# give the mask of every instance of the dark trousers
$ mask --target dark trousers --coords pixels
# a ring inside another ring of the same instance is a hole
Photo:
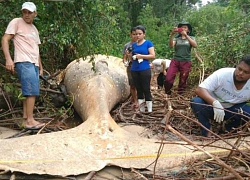
[[[171,94],[171,89],[173,86],[175,79],[177,73],[180,72],[179,79],[178,90],[178,94],[182,94],[185,90],[187,85],[187,81],[189,74],[191,70],[191,65],[192,65],[191,61],[179,61],[172,59],[169,67],[167,73],[164,85],[166,94]]]
[[[162,87],[161,88],[164,86],[164,82],[166,77],[162,72],[158,75],[157,79],[157,83],[158,87]]]
[[[140,71],[131,71],[132,77],[137,91],[137,95],[138,99],[144,99],[144,97],[146,101],[152,101],[152,97],[150,89],[151,73],[151,69],[146,69],[148,70]]]
[[[250,117],[250,105],[249,105],[246,103],[239,103],[241,104],[237,104],[229,108],[225,108],[225,115],[224,120],[224,121],[228,121],[226,123],[226,130],[229,131],[233,129],[231,128],[236,128],[245,123],[248,118],[246,118],[241,115],[230,113],[233,112],[238,113],[241,108],[244,113],[242,114]],[[214,119],[214,114],[213,107],[211,106],[206,106],[208,105],[203,99],[199,97],[196,97],[191,100],[191,107],[193,111],[193,112],[201,124],[207,128],[208,129],[212,128],[211,127],[210,120],[213,121]],[[205,136],[207,135],[208,131],[203,128],[201,128],[202,135]],[[230,112],[226,111],[227,110],[232,111]],[[242,120],[243,117],[246,120]]]

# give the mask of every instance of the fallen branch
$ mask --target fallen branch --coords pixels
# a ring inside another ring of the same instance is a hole
[[[83,179],[86,180],[91,180],[94,176],[96,173],[96,171],[92,171]]]
[[[190,140],[188,139],[184,136],[169,125],[167,123],[166,127],[168,130],[175,134],[183,140],[194,147],[198,150],[203,152],[207,155],[213,159],[217,162],[220,163],[218,164],[225,168],[233,174],[236,178],[240,180],[244,180],[242,176],[241,176],[233,169],[228,165],[222,161],[222,160],[215,156],[214,156],[197,145]]]
[[[139,174],[140,179],[143,180],[149,180],[140,173],[133,168],[131,168],[131,172],[133,172],[137,174],[138,176]]]

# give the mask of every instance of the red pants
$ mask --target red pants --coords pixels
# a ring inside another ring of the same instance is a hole
[[[170,95],[171,93],[171,89],[173,86],[175,79],[176,75],[179,71],[180,74],[179,77],[178,94],[182,94],[185,90],[187,85],[187,81],[189,74],[189,73],[191,70],[191,65],[192,65],[191,61],[179,61],[172,59],[166,75],[166,78],[164,84],[166,94]]]

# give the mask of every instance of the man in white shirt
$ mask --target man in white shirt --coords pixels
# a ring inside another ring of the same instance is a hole
[[[191,100],[191,106],[194,113],[198,119],[201,124],[208,129],[211,130],[210,120],[214,120],[219,123],[226,121],[225,124],[226,130],[229,131],[240,126],[246,122],[250,116],[250,104],[246,102],[250,100],[250,54],[246,54],[240,61],[236,68],[223,68],[216,71],[202,82],[199,86],[195,91],[197,96]],[[212,134],[204,128],[201,128],[202,134],[204,136],[209,136]]]
[[[159,89],[163,88],[164,84],[165,77],[167,72],[167,70],[170,64],[171,60],[167,59],[156,59],[152,61],[152,71],[153,75],[152,77],[152,81],[154,81],[156,76],[157,76],[157,81],[158,89]]]

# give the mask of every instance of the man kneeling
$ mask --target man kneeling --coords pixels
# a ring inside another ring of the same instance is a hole
[[[211,128],[210,120],[214,120],[219,123],[226,121],[225,129],[228,131],[238,127],[246,122],[250,116],[250,104],[246,102],[250,100],[250,54],[246,54],[240,61],[236,68],[222,68],[216,71],[202,82],[199,86],[195,91],[197,97],[194,97],[191,101],[191,107],[195,115],[198,119],[200,123],[208,129],[212,129]],[[201,128],[202,134],[204,136],[210,136],[209,132],[203,128]]]

